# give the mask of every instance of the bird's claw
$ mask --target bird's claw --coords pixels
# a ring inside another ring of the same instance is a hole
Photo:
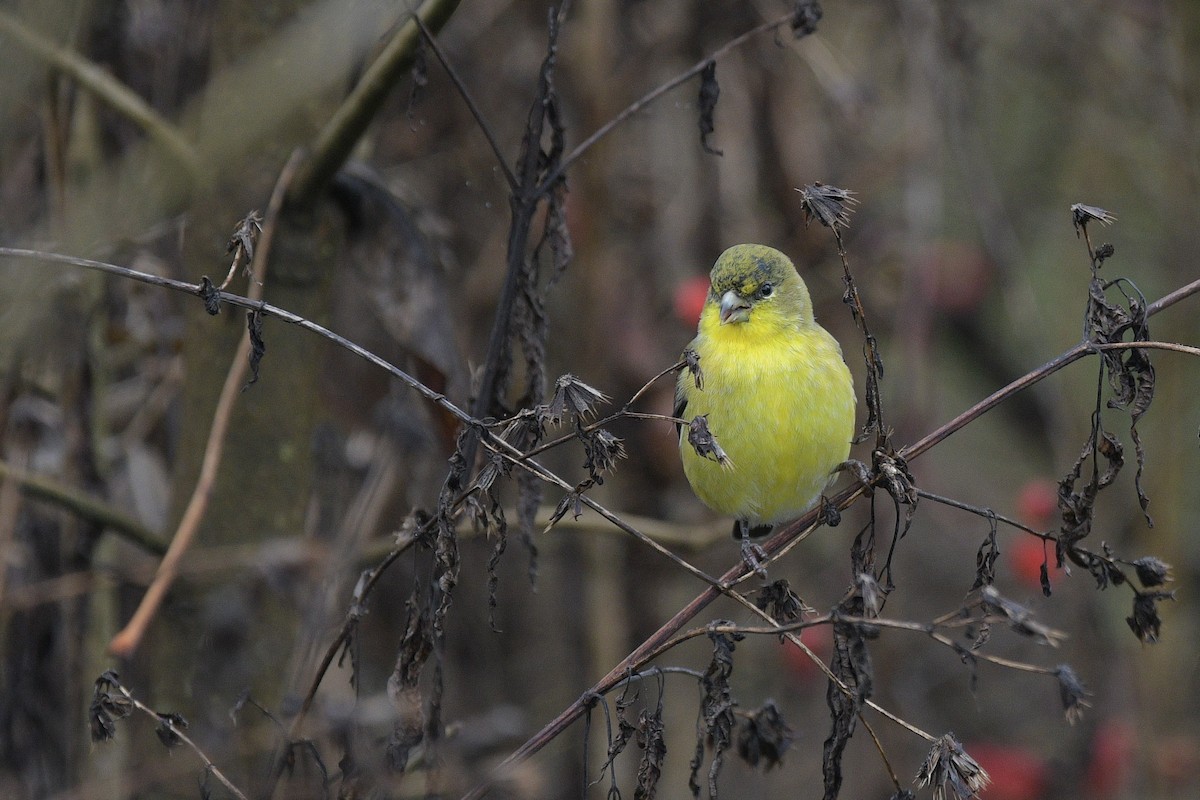
[[[743,561],[747,567],[753,571],[759,578],[766,580],[768,576],[766,566],[767,554],[764,548],[753,542],[747,537],[741,537],[741,550]]]

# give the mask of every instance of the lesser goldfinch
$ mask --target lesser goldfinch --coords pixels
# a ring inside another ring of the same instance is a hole
[[[796,518],[814,504],[833,479],[833,470],[847,459],[854,431],[856,403],[852,378],[837,340],[815,321],[809,291],[788,256],[765,245],[743,244],[731,247],[720,256],[711,271],[709,292],[700,318],[697,336],[687,348],[698,356],[699,379],[685,368],[676,389],[676,417],[690,421],[702,416],[716,445],[695,447],[688,439],[702,424],[680,429],[680,446],[684,472],[697,496],[713,510],[733,516],[749,563],[754,564],[747,538],[768,531],[773,524]]]

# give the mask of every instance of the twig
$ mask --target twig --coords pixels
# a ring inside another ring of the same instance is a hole
[[[155,555],[163,555],[168,547],[160,536],[134,518],[123,513],[107,503],[42,476],[34,475],[14,468],[0,460],[0,480],[15,482],[26,495],[60,506],[82,518],[107,528]]]
[[[161,714],[135,698],[127,688],[118,682],[108,681],[137,709],[153,719],[158,725],[166,727],[174,737],[191,749],[202,762],[207,773],[212,775],[231,793],[240,800],[247,800],[246,795],[234,785],[208,757],[169,716]]]
[[[446,23],[461,0],[424,0],[408,21],[404,23],[364,73],[354,88],[319,133],[308,157],[287,192],[286,203],[287,207],[307,206],[315,199],[345,162],[403,72],[410,67],[421,34],[416,19],[435,32]]]
[[[486,138],[496,160],[504,174],[509,186],[510,192],[516,192],[520,186],[500,147],[492,127],[484,119],[482,111],[474,100],[461,77],[453,67],[433,33],[418,16],[414,15],[413,19],[417,25],[427,45],[431,48],[467,106],[469,111]]]
[[[194,538],[206,513],[222,456],[235,402],[241,392],[249,366],[250,338],[248,329],[241,337],[219,397],[205,449],[198,479],[175,534],[154,578],[130,620],[110,641],[108,649],[113,656],[130,658],[139,645],[158,608],[177,575],[180,562]],[[272,194],[260,241],[252,261],[248,297],[250,302],[261,301],[266,268],[286,189],[299,161],[299,151],[295,151],[282,170]]]
[[[731,40],[683,72],[637,99],[590,135],[563,158],[557,167],[549,171],[539,187],[539,195],[548,192],[573,164],[601,139],[610,133],[627,119],[666,93],[701,73],[708,64],[723,57],[729,52],[762,33],[780,28],[790,23],[795,15],[790,13],[784,16],[758,25]]]
[[[197,179],[201,173],[198,153],[173,124],[161,116],[130,88],[96,65],[68,48],[59,46],[32,30],[8,11],[0,10],[0,32],[7,33],[14,41],[75,80],[80,86],[90,92],[143,129],[150,138],[160,143],[188,172],[192,179]]]
[[[989,509],[980,508],[961,501],[917,488],[915,490],[918,496],[936,503],[959,509],[970,513],[1006,524],[1021,531],[1045,540],[1053,541],[1055,537],[1051,534],[1038,531],[1011,518],[997,513]]]

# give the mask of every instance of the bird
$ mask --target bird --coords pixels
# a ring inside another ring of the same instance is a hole
[[[837,340],[815,321],[810,293],[790,258],[780,251],[762,244],[738,244],[722,252],[711,271],[709,290],[700,316],[697,334],[687,348],[677,385],[675,410],[683,470],[695,494],[714,511],[735,518],[734,531],[748,565],[763,574],[750,538],[768,533],[775,524],[794,519],[813,506],[834,479],[836,468],[848,459],[855,426],[856,400],[852,377]]]

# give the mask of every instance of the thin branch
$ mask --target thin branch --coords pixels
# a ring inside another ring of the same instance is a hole
[[[1038,531],[1011,518],[988,509],[977,507],[961,501],[916,488],[915,490],[918,496],[936,503],[968,512],[978,516],[1004,523],[1019,530],[1045,540],[1054,541],[1055,537],[1051,534]]]
[[[180,562],[199,529],[208,507],[231,421],[234,405],[244,386],[251,348],[250,335],[248,330],[243,333],[221,390],[203,456],[199,477],[168,549],[153,580],[128,623],[110,641],[108,651],[115,656],[129,658],[137,648],[178,572]],[[299,163],[299,151],[295,151],[281,172],[271,197],[261,237],[252,261],[248,297],[251,302],[261,301],[266,268],[286,189]]]
[[[286,206],[301,207],[311,204],[345,162],[405,70],[411,66],[420,36],[417,19],[432,31],[441,30],[461,0],[424,0],[410,18],[403,24],[368,68],[348,96],[319,133],[308,158],[300,169],[286,196]]]
[[[166,727],[174,737],[191,749],[204,765],[206,772],[213,775],[230,793],[240,800],[247,800],[246,795],[233,784],[201,749],[189,738],[181,727],[177,725],[167,716],[161,714],[135,698],[129,690],[120,683],[114,683],[115,688],[137,709],[153,719],[158,725]]]
[[[188,172],[193,180],[201,175],[199,155],[174,125],[159,114],[127,86],[89,60],[66,47],[57,45],[30,28],[8,11],[0,10],[0,32],[6,33],[17,43],[63,73],[74,79],[78,84],[143,129],[150,138],[161,144]]]
[[[777,29],[791,23],[795,15],[791,13],[779,18],[762,23],[731,40],[683,72],[637,99],[590,135],[561,160],[560,164],[549,172],[540,185],[539,194],[549,191],[574,163],[599,141],[632,116],[666,93],[701,73],[709,63],[721,59],[729,52],[762,33]]]
[[[166,552],[167,546],[160,536],[135,519],[103,501],[42,476],[35,475],[16,469],[0,461],[0,480],[13,480],[27,496],[57,505],[84,519],[102,526],[150,552],[161,556]]]
[[[1066,366],[1100,349],[1125,347],[1126,343],[1116,343],[1112,345],[1099,345],[1083,342],[990,395],[916,442],[901,449],[900,455],[907,460],[915,458],[1018,392],[1035,384]],[[1196,280],[1149,304],[1146,311],[1147,318],[1154,315],[1200,291],[1200,280]],[[1138,342],[1136,346],[1147,346],[1151,343]],[[1131,348],[1136,343],[1128,343]]]
[[[453,67],[434,35],[418,16],[413,16],[415,21],[427,45],[431,48],[467,106],[469,111],[486,138],[500,167],[504,174],[509,186],[510,192],[517,192],[519,184],[496,139],[492,127],[486,121],[480,108],[473,98],[461,77]]]

